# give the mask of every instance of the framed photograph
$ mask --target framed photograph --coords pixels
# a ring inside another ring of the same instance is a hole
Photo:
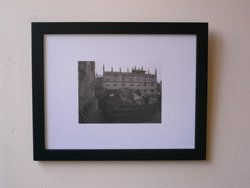
[[[129,23],[125,22],[66,23],[38,23],[32,23],[32,69],[33,103],[33,127],[34,159],[39,161],[48,160],[206,160],[206,155],[207,61],[208,35],[208,23]]]

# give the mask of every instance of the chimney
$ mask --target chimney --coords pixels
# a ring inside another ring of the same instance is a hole
[[[111,72],[113,72],[113,67],[111,67]]]
[[[120,74],[121,72],[121,66],[120,68]]]

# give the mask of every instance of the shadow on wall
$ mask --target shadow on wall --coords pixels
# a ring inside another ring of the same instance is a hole
[[[219,35],[218,34],[211,31],[209,32],[208,41],[208,86],[207,107],[207,160],[211,161],[213,158],[213,145],[215,137],[215,131],[214,123],[217,117],[215,116],[219,113],[216,112],[218,108],[217,104],[220,103],[216,100],[218,100],[219,88],[220,88],[221,80],[219,80],[219,76],[221,73],[222,67],[223,67],[222,63],[223,45],[223,38]]]

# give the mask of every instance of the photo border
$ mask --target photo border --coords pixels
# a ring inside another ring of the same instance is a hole
[[[206,160],[206,124],[207,102],[207,62],[208,40],[208,23],[200,23],[162,22],[32,22],[32,72],[33,116],[33,160],[37,161],[54,160]],[[191,34],[196,35],[196,82],[195,115],[195,149],[46,149],[45,144],[45,94],[44,83],[45,79],[44,64],[44,34],[183,34]]]

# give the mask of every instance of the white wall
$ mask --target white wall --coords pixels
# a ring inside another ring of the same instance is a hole
[[[250,114],[250,62],[250,36],[250,25],[249,21],[250,15],[250,1],[246,0],[212,0],[208,1],[194,0],[122,0],[108,0],[104,1],[92,0],[45,0],[41,1],[25,0],[0,0],[0,76],[1,80],[0,89],[1,94],[0,101],[0,188],[7,188],[18,187],[22,188],[37,187],[121,187],[144,187],[188,187],[192,188],[229,187],[249,187],[250,183]],[[32,162],[32,128],[31,73],[31,29],[29,24],[33,21],[209,21],[209,82],[208,105],[208,161],[202,161],[121,162]]]

